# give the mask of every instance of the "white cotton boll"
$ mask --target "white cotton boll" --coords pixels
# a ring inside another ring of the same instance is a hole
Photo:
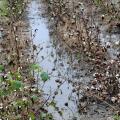
[[[119,46],[117,45],[120,45],[120,41],[117,41],[116,40],[115,45]]]
[[[23,101],[27,101],[27,97],[23,97],[22,101],[23,99]]]
[[[111,100],[114,104],[115,103],[117,99],[116,97],[112,97]]]
[[[114,118],[112,117],[108,117],[107,120],[114,120]]]
[[[110,42],[106,42],[106,44],[107,48],[111,46],[111,43]]]
[[[116,74],[116,78],[119,78],[120,76],[119,74]]]
[[[119,84],[120,82],[120,77],[118,80]]]
[[[118,93],[118,97],[120,100],[120,93]]]
[[[86,42],[83,42],[83,45],[86,45]]]
[[[109,76],[109,72],[107,70],[106,75],[107,76]]]
[[[101,17],[103,21],[105,17],[105,16],[106,15],[102,15]]]
[[[3,103],[0,103],[0,109],[3,109]]]
[[[112,64],[115,63],[115,60],[110,60],[111,65]]]
[[[95,90],[97,89],[93,86],[91,86],[92,91],[93,90]]]

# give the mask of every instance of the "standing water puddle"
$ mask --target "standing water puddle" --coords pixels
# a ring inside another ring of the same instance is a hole
[[[40,45],[40,49],[41,49],[40,53],[38,56],[37,60],[42,68],[50,74],[50,80],[46,82],[44,86],[43,85],[43,90],[46,95],[46,99],[51,95],[50,101],[51,99],[52,101],[53,93],[54,95],[56,90],[57,94],[59,95],[55,96],[56,107],[57,106],[63,113],[63,118],[59,116],[61,115],[52,107],[50,107],[49,106],[48,111],[53,114],[55,120],[61,120],[63,119],[68,120],[74,116],[78,116],[77,113],[77,106],[75,103],[75,95],[72,94],[72,86],[69,84],[68,83],[67,78],[70,78],[66,75],[71,74],[70,70],[68,74],[68,70],[69,66],[67,63],[67,60],[60,58],[56,53],[56,51],[53,46],[52,41],[49,35],[49,31],[46,24],[44,19],[40,17],[41,11],[40,7],[40,3],[37,1],[33,1],[29,4],[28,9],[29,14],[28,16],[32,33],[36,32],[34,40],[33,40],[35,45]],[[58,83],[56,83],[56,80],[62,80],[63,83],[58,90]],[[68,103],[69,107],[65,106],[65,103]]]

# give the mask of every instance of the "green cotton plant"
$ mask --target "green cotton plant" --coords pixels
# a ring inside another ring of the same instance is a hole
[[[3,73],[4,69],[4,66],[2,65],[0,65],[0,74],[1,72],[0,80],[0,84],[2,87],[0,89],[0,96],[3,97],[1,96],[6,96],[14,92],[14,91],[18,91],[23,88],[24,85],[22,81],[21,80],[21,75],[19,71],[15,72],[9,72],[6,74]],[[3,87],[5,86],[1,84],[6,84],[6,87]]]
[[[19,71],[15,72],[10,72],[7,74],[7,78],[6,79],[8,84],[9,82],[9,87],[8,88],[10,92],[11,90],[11,92],[16,90],[17,91],[21,89],[22,87],[23,89],[23,85],[24,86],[22,81],[20,80],[22,79],[21,75]]]
[[[42,81],[45,82],[49,79],[51,78],[49,77],[48,73],[44,72],[42,72],[40,76],[41,76]]]
[[[17,14],[21,14],[22,13],[23,1],[24,0],[17,0],[16,4],[15,5],[15,9],[16,7],[15,12]]]
[[[30,112],[29,115],[29,120],[36,120],[35,115],[33,112]]]
[[[15,80],[11,80],[10,83],[10,88],[9,86],[10,90],[14,91],[15,89],[17,91],[21,89],[22,87],[23,89],[23,85],[22,81]]]
[[[40,64],[36,64],[34,63],[30,65],[30,69],[35,71],[40,72],[42,71],[42,68],[38,65]]]
[[[32,95],[31,98],[32,101],[35,101],[39,99],[38,96],[34,95]]]
[[[31,71],[35,71],[36,73],[40,74],[41,79],[44,83],[45,82],[50,79],[50,78],[47,72],[42,71],[44,70],[38,65],[40,64],[34,64],[36,63],[30,65],[30,67]]]
[[[0,3],[0,16],[8,16],[9,12],[8,9],[8,5],[7,0],[1,0]]]
[[[113,118],[115,120],[120,120],[120,116],[118,115],[114,115]]]
[[[7,2],[11,5],[10,6],[9,8],[12,13],[11,12],[12,16],[12,18],[13,16],[15,20],[19,19],[21,16],[24,10],[25,6],[25,1],[23,0],[12,0],[11,2]],[[7,1],[8,1],[9,0],[7,0]]]
[[[17,20],[21,15],[24,9],[25,5],[24,0],[10,0],[12,1],[6,0],[0,0],[0,16],[10,18],[11,14],[13,18],[14,17],[15,20]]]
[[[12,78],[13,79],[19,80],[20,82],[21,78],[22,78],[20,73],[19,70],[15,72],[10,72],[10,74],[9,74]]]

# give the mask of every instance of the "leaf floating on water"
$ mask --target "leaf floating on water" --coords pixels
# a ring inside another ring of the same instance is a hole
[[[33,64],[30,66],[32,70],[39,71],[40,72],[42,70],[39,65],[40,64]]]

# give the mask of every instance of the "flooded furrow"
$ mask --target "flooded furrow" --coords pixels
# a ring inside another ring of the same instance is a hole
[[[21,63],[25,61],[29,62],[29,60],[35,62],[35,65],[39,65],[42,70],[41,71],[48,75],[46,80],[42,81],[42,77],[37,74],[36,83],[31,87],[36,87],[40,89],[43,98],[39,98],[45,101],[42,106],[40,103],[44,110],[45,107],[45,112],[52,113],[54,120],[108,120],[108,118],[112,119],[113,115],[112,111],[109,106],[109,102],[107,105],[104,101],[102,101],[91,93],[92,92],[97,94],[96,91],[104,91],[104,88],[102,88],[102,84],[97,83],[97,79],[101,81],[104,74],[107,79],[103,79],[105,82],[110,77],[110,80],[116,81],[112,78],[111,79],[110,74],[113,75],[110,71],[115,72],[115,75],[116,80],[119,78],[119,74],[116,75],[117,72],[120,73],[119,69],[114,71],[112,64],[116,62],[115,67],[117,68],[118,64],[118,60],[120,57],[120,28],[119,23],[112,26],[116,26],[115,30],[108,31],[108,26],[101,25],[100,30],[97,37],[98,37],[99,43],[95,41],[96,43],[96,48],[92,47],[97,51],[94,54],[98,52],[99,53],[96,60],[90,53],[87,57],[84,53],[79,51],[77,54],[74,50],[70,50],[74,53],[69,53],[64,45],[59,42],[65,39],[56,37],[60,37],[57,29],[62,26],[57,26],[55,22],[57,21],[59,24],[59,20],[53,18],[57,18],[57,15],[51,17],[47,12],[45,13],[45,7],[47,7],[42,0],[29,0],[26,10],[28,14],[25,17],[29,23],[29,25],[24,21],[19,23],[20,25],[23,24],[23,28],[19,29],[19,24],[18,27],[15,23],[15,28],[20,30],[16,32],[15,36],[19,36],[20,42],[15,41],[17,45],[16,52],[18,48],[18,63]],[[69,28],[71,33],[72,34],[66,33],[70,36],[65,37],[69,39],[71,35],[71,38],[75,37],[75,30],[71,31],[72,27],[75,29],[74,26],[74,20],[71,27],[71,28],[67,27],[66,31],[62,31],[64,36]],[[22,39],[23,35],[22,32],[27,32],[31,33],[30,39],[31,40],[27,42],[26,33],[23,41],[26,40],[26,45],[24,45],[25,42],[22,43]],[[31,55],[22,54],[26,51],[29,52],[27,48],[29,43],[31,43]],[[2,41],[4,36],[3,29],[0,29],[0,41]],[[109,61],[112,67],[107,72],[105,66],[109,65]],[[1,59],[4,54],[0,47]],[[108,92],[103,92],[104,94],[109,95],[108,93],[112,94],[108,89]],[[21,50],[22,46],[25,51],[19,51],[18,46],[19,46]],[[81,36],[79,33],[79,27],[76,36]],[[116,84],[112,88],[117,88],[118,83]],[[94,59],[89,59],[87,58],[89,55]],[[8,48],[6,45],[6,52],[10,50]],[[8,54],[5,53],[5,57],[7,56],[9,59]],[[63,27],[65,23],[66,23],[63,19]],[[76,19],[75,15],[72,20]],[[101,65],[105,65],[102,69]],[[36,77],[34,73],[33,71],[33,76]],[[86,48],[86,42],[84,42],[85,46]],[[19,53],[21,53],[20,58],[19,57]],[[111,101],[111,98],[116,98],[110,96]],[[18,45],[21,43],[22,45],[21,46]],[[104,58],[104,55],[108,56]],[[29,55],[31,58],[27,58]],[[104,84],[106,85],[110,82],[109,82]],[[75,41],[72,38],[73,42],[71,44]],[[44,19],[44,14],[46,15]],[[103,54],[104,52],[108,54]],[[119,97],[117,94],[117,99]],[[21,56],[26,55],[23,57]],[[112,84],[112,82],[109,83]]]
[[[50,80],[46,82],[44,86],[43,85],[43,90],[46,95],[45,98],[47,99],[51,94],[51,96],[48,101],[52,101],[55,94],[57,94],[54,100],[57,107],[62,111],[63,116],[62,118],[59,112],[58,114],[59,110],[57,110],[56,111],[54,107],[50,107],[49,106],[48,111],[53,114],[55,120],[59,120],[63,119],[67,120],[73,117],[78,117],[77,111],[77,107],[75,101],[76,97],[75,94],[72,93],[72,84],[71,86],[68,82],[69,77],[72,75],[72,71],[70,69],[68,63],[67,65],[67,61],[66,57],[60,58],[57,54],[55,49],[53,46],[51,38],[49,34],[49,31],[47,27],[47,22],[46,24],[45,19],[41,18],[41,13],[40,2],[36,1],[32,1],[29,5],[28,10],[29,14],[28,16],[30,24],[30,28],[32,31],[33,34],[36,31],[35,37],[33,41],[35,45],[39,46],[41,50],[39,55],[38,56],[37,60],[40,65],[44,70],[48,72],[50,76]],[[63,85],[62,83],[58,89],[59,84],[56,82],[57,80],[63,82]],[[64,105],[68,103],[68,104],[70,106]],[[41,81],[40,84],[42,85]]]

